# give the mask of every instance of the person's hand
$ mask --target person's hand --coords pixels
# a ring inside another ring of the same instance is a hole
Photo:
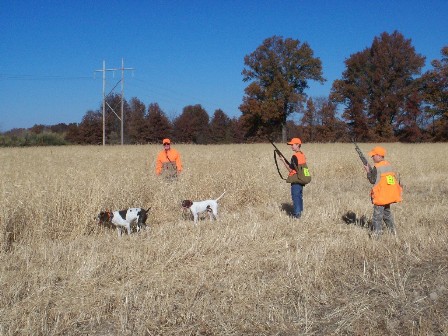
[[[370,169],[368,165],[364,165],[364,167],[367,173],[371,172],[370,171]]]

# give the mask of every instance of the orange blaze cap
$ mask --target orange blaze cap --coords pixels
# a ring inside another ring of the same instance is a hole
[[[379,155],[383,157],[385,157],[386,153],[386,150],[382,147],[378,146],[374,148],[368,153],[369,157],[371,157],[375,155]]]
[[[301,140],[299,139],[301,138],[292,138],[290,142],[286,143],[289,145],[298,144],[302,144]]]
[[[163,138],[162,144],[166,144],[166,143],[170,144],[171,143],[170,139],[166,138],[164,140]]]

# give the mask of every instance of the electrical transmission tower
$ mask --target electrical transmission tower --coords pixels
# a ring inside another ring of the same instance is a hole
[[[94,72],[102,72],[103,84],[103,104],[102,102],[103,116],[103,146],[105,146],[105,109],[106,103],[112,111],[117,117],[121,123],[121,145],[123,145],[123,125],[124,115],[123,111],[124,107],[124,70],[134,70],[134,68],[124,68],[124,61],[122,58],[122,64],[121,68],[116,68],[106,69],[105,61],[103,59],[103,67],[101,70],[97,70]],[[121,116],[118,115],[114,110],[106,101],[105,89],[106,87],[106,71],[118,71],[121,70]]]

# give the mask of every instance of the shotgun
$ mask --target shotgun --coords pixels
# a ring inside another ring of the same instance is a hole
[[[270,143],[271,143],[274,148],[274,159],[279,176],[284,180],[286,180],[287,179],[283,177],[278,166],[277,158],[276,155],[278,155],[283,158],[288,165],[289,167],[290,163],[286,158],[276,146],[271,139],[268,139]]]
[[[352,141],[352,142],[355,146],[355,150],[356,150],[361,160],[365,167],[367,165],[369,169],[369,172],[372,169],[366,158],[356,143],[357,142]]]
[[[287,159],[280,151],[276,146],[271,139],[268,139],[270,143],[271,143],[274,148],[274,152],[283,158],[288,165],[290,165],[289,161]]]

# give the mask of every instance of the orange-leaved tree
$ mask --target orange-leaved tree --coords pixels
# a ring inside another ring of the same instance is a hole
[[[243,81],[251,83],[245,89],[245,95],[240,106],[243,121],[249,131],[248,136],[259,137],[280,129],[282,130],[282,140],[286,142],[286,122],[289,115],[299,111],[306,97],[305,90],[308,86],[308,80],[314,80],[322,83],[326,80],[322,77],[322,65],[320,59],[315,57],[313,51],[308,43],[302,43],[298,40],[273,36],[264,40],[262,44],[253,52],[244,58],[245,67],[242,72]]]
[[[345,61],[346,67],[341,80],[336,80],[333,84],[331,97],[334,102],[345,104],[343,116],[348,122],[352,132],[352,136],[358,140],[389,141],[396,140],[396,136],[402,129],[403,125],[414,128],[413,120],[418,120],[415,107],[419,105],[419,96],[415,94],[418,90],[418,82],[415,78],[420,72],[424,64],[425,58],[416,52],[409,39],[405,39],[401,33],[396,31],[391,34],[383,33],[379,37],[375,37],[371,47],[352,55]]]

